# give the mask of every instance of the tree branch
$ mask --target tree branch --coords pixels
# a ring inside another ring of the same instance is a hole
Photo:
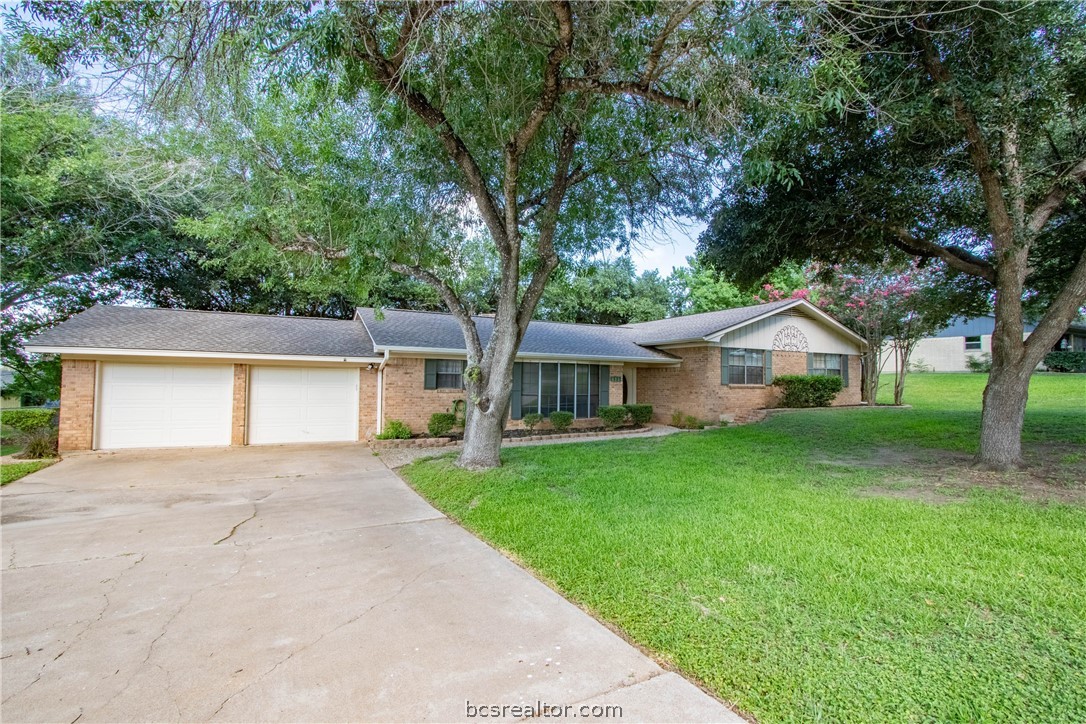
[[[563,78],[562,83],[562,90],[570,92],[588,92],[603,95],[629,95],[643,98],[670,107],[682,110],[696,110],[700,105],[700,100],[685,98],[654,89],[651,84],[643,81],[609,82],[587,77]]]
[[[965,273],[985,279],[994,285],[996,281],[996,270],[988,261],[960,247],[954,246],[946,247],[915,236],[906,229],[899,227],[890,227],[893,236],[890,242],[903,251],[914,256],[938,258],[946,262],[949,266]]]
[[[648,56],[642,78],[644,82],[651,83],[655,81],[663,51],[667,41],[671,35],[688,16],[695,10],[704,4],[704,0],[696,0],[678,9],[670,16],[661,32],[655,40]]]
[[[1050,305],[1024,344],[1024,353],[1026,360],[1027,369],[1032,369],[1043,360],[1044,356],[1055,344],[1078,314],[1080,309],[1086,301],[1086,250],[1084,250],[1067,281],[1057,296]]]
[[[395,262],[388,262],[389,268],[398,273],[413,277],[435,289],[438,293],[460,325],[467,345],[469,359],[477,364],[482,360],[483,350],[478,331],[474,321],[464,305],[450,285],[431,272],[419,266]]]
[[[1039,234],[1051,216],[1063,203],[1071,191],[1071,182],[1086,183],[1086,157],[1084,157],[1053,181],[1048,192],[1030,215],[1027,228],[1031,236]]]

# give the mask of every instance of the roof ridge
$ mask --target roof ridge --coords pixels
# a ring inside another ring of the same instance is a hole
[[[534,322],[550,324],[559,324],[571,326],[616,329],[626,329],[629,325],[617,325],[571,322],[552,320],[537,319],[533,318],[530,322]],[[396,308],[386,308],[385,311],[402,312],[407,313],[436,315],[448,317],[455,316],[448,312],[429,310],[419,310]],[[477,313],[470,315],[474,318],[494,319],[494,313]],[[377,307],[357,307],[356,310],[371,310],[375,311]]]
[[[242,316],[269,319],[346,322],[353,322],[353,319],[344,319],[332,317],[320,317],[296,315],[288,315],[266,314],[243,312],[208,310],[184,308],[128,306],[128,305],[97,303],[92,308],[148,311],[179,312],[202,314]]]

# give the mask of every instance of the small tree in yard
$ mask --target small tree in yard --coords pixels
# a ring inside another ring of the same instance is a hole
[[[696,129],[720,127],[737,104],[729,48],[735,7],[705,3],[454,2],[305,4],[185,3],[168,7],[153,2],[63,4],[31,2],[28,10],[41,22],[25,38],[52,65],[98,60],[137,79],[154,107],[184,114],[190,122],[236,126],[247,119],[231,105],[241,98],[243,110],[268,99],[291,101],[286,117],[333,113],[342,121],[344,139],[287,134],[286,151],[256,165],[324,184],[339,203],[325,219],[293,223],[276,203],[237,205],[225,215],[233,219],[261,208],[268,235],[287,248],[350,257],[353,263],[391,269],[430,285],[460,324],[467,350],[465,442],[458,464],[468,468],[496,467],[510,399],[514,358],[548,280],[561,262],[592,254],[613,243],[629,243],[629,233],[666,212],[695,213],[708,194],[714,156]],[[496,250],[498,278],[492,335],[483,343],[450,262],[466,225],[476,229]],[[308,143],[323,149],[304,169],[282,162]],[[246,126],[235,142],[260,147],[265,128]]]
[[[870,3],[832,0],[820,3],[778,5],[773,16],[774,38],[757,47],[764,71],[754,83],[765,91],[751,120],[760,128],[743,164],[733,167],[714,221],[702,239],[701,253],[716,265],[755,279],[784,260],[874,263],[890,250],[941,263],[984,284],[994,303],[992,365],[983,399],[978,465],[999,470],[1022,464],[1021,436],[1030,376],[1086,302],[1086,234],[1082,233],[1086,196],[1086,6],[1079,2],[997,3]],[[1023,320],[1029,308],[1042,310],[1027,339]]]

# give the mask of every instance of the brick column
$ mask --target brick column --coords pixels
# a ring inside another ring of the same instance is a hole
[[[609,367],[609,403],[612,405],[621,405],[623,402],[623,388],[622,379],[624,368],[622,365],[613,365]],[[613,380],[617,377],[618,381]]]
[[[61,366],[62,373],[58,447],[60,451],[90,450],[93,446],[94,414],[96,387],[96,360],[75,360],[63,359]]]
[[[359,388],[359,420],[358,437],[360,441],[372,440],[376,434],[377,374],[377,369],[369,370],[363,367],[360,371]]]
[[[247,444],[246,435],[248,394],[249,364],[233,364],[233,383],[231,441],[231,446],[243,446]]]

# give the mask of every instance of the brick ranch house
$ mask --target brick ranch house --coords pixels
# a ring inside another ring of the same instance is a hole
[[[29,352],[61,356],[60,450],[207,446],[371,440],[388,420],[397,419],[422,433],[432,413],[449,410],[461,398],[466,353],[460,329],[451,314],[359,308],[353,321],[111,306],[96,306],[35,337],[27,346]],[[518,354],[509,422],[515,428],[527,412],[574,411],[577,426],[597,425],[596,410],[602,405],[639,402],[653,405],[656,421],[667,422],[675,411],[707,421],[725,420],[775,403],[780,391],[770,384],[775,374],[839,374],[846,385],[834,404],[859,404],[861,338],[803,299],[618,326],[531,322]],[[475,318],[484,344],[491,333],[492,319],[482,316]]]

